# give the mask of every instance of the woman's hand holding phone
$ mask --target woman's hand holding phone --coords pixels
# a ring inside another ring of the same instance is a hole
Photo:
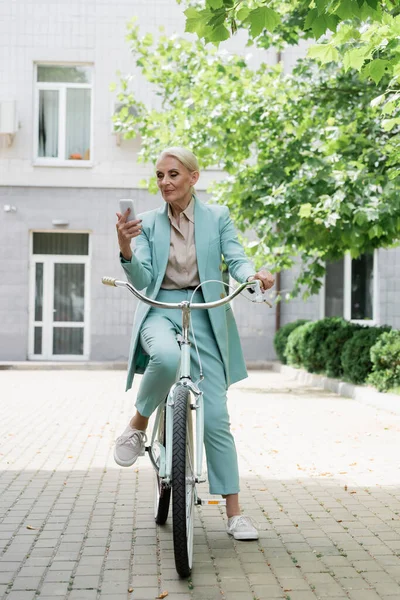
[[[122,256],[127,260],[130,260],[132,256],[131,244],[131,240],[139,235],[142,230],[142,221],[136,217],[132,200],[120,200],[120,208],[121,212],[116,213],[118,219],[116,226],[118,238],[118,242]]]

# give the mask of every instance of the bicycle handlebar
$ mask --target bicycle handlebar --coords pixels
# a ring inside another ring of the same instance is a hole
[[[231,301],[246,288],[252,286],[256,286],[254,301],[258,303],[262,302],[268,304],[272,309],[272,306],[263,296],[261,289],[259,280],[254,280],[242,283],[230,294],[220,300],[206,303],[190,303],[190,308],[197,309],[208,309],[217,307],[228,303]],[[128,282],[109,277],[102,277],[102,283],[114,287],[125,287],[136,297],[145,303],[155,307],[169,308],[171,309],[182,308],[183,303],[164,303],[150,298],[144,295]],[[201,285],[199,285],[197,289],[201,290]]]

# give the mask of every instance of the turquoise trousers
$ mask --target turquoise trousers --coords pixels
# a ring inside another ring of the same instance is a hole
[[[215,339],[207,311],[203,310],[194,310],[190,313],[203,370],[204,378],[199,387],[203,391],[204,411],[204,442],[206,454],[210,493],[224,495],[239,493],[239,479],[237,457],[234,440],[230,430],[230,424],[227,406],[226,384],[224,368],[219,349]],[[178,309],[151,308],[142,326],[140,333],[140,342],[143,349],[150,357],[149,363],[142,378],[137,397],[136,408],[142,416],[149,417],[166,397],[179,372],[180,350],[175,336],[182,331],[182,311]],[[159,301],[175,303],[191,299],[193,290],[167,290],[161,289],[157,297]],[[199,376],[199,364],[193,341],[191,338],[191,377],[196,382]],[[191,301],[197,303],[204,302],[202,293],[198,290]]]

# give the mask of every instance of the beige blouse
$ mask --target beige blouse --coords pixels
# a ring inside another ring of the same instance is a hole
[[[173,217],[170,205],[168,205],[168,215],[171,225],[170,249],[169,258],[164,278],[160,288],[167,289],[179,289],[197,286],[200,282],[197,263],[194,233],[194,206],[195,200],[193,196],[186,210],[182,211],[177,219]]]

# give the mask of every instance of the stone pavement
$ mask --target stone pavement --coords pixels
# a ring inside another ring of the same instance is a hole
[[[194,567],[191,580],[178,580],[174,567],[170,524],[160,529],[153,522],[153,473],[146,457],[131,469],[119,468],[112,460],[112,444],[132,413],[133,393],[124,393],[124,372],[115,371],[1,371],[0,376],[1,471],[0,476],[0,600],[152,600],[168,591],[167,600],[312,600],[319,599],[390,600],[400,599],[400,416],[291,381],[274,372],[251,372],[249,379],[234,386],[229,393],[232,425],[240,457],[242,509],[258,521],[260,534],[259,542],[235,542],[225,533],[226,519],[220,507],[201,507],[196,514]]]

